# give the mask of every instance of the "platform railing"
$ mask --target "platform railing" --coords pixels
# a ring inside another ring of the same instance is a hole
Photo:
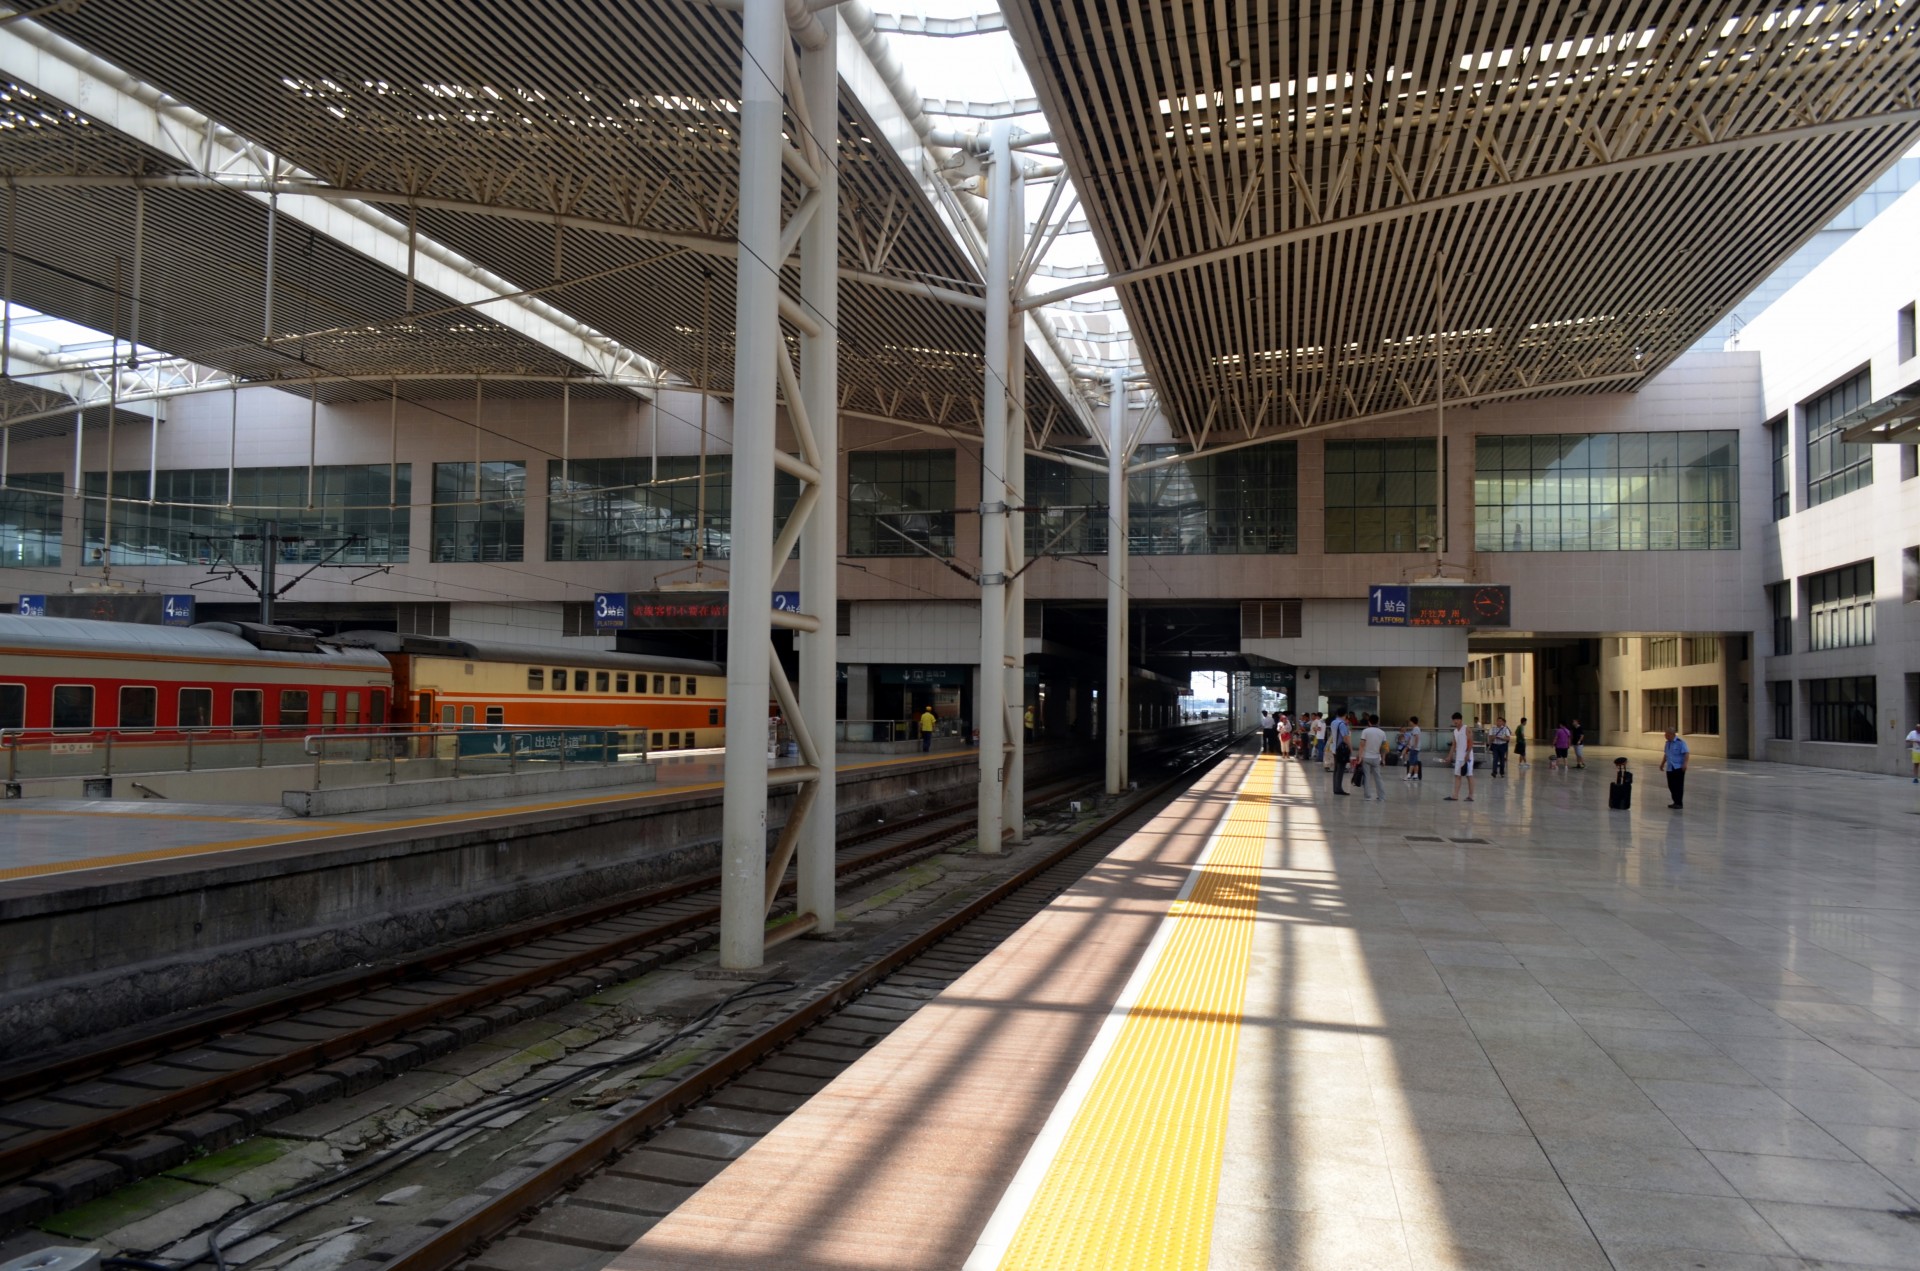
[[[835,722],[835,737],[838,742],[893,742],[911,740],[913,736],[908,724],[900,720],[877,719],[873,720],[843,720]]]
[[[518,728],[496,725],[469,725],[456,727],[365,730],[355,734],[317,733],[306,736],[303,750],[312,760],[314,790],[334,785],[397,784],[411,781],[507,774],[511,776],[549,764],[562,770],[582,766],[610,767],[622,763],[650,761],[647,729]]]
[[[0,730],[0,767],[9,786],[26,780],[100,777],[300,764],[304,758],[304,740],[312,728],[303,726],[211,727],[191,729]]]

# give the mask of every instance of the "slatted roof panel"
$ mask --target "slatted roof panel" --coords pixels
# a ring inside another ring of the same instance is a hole
[[[125,4],[98,0],[41,18],[50,28],[333,185],[366,192],[375,205],[519,286],[548,288],[542,298],[662,364],[672,376],[726,391],[731,384],[733,260],[638,239],[625,230],[733,240],[738,162],[734,132],[742,57],[738,14],[685,0],[530,0],[507,7],[474,0],[342,0],[317,21],[312,6],[292,0],[185,0],[169,6],[167,23],[131,22]],[[977,311],[848,282],[841,290],[841,383],[848,408],[978,429],[984,343]],[[839,121],[843,262],[876,272],[965,286],[979,275],[855,99],[843,90]],[[1028,367],[1030,411],[1066,419],[1065,401],[1036,364]],[[607,232],[540,222],[557,214],[605,224]],[[409,208],[409,200],[453,201],[463,207]],[[787,210],[799,204],[800,187],[787,177]]]
[[[528,338],[425,287],[415,287],[413,316],[407,315],[405,278],[291,218],[282,218],[277,232],[274,341],[263,342],[267,208],[237,191],[147,190],[139,260],[139,343],[252,381],[300,383],[315,375],[366,378],[365,387],[332,381],[320,392],[330,401],[385,395],[388,376],[464,373],[564,376],[584,369]],[[0,215],[13,221],[13,302],[124,338],[133,336],[136,194],[131,188],[71,188],[24,184],[0,196]],[[66,104],[15,83],[6,85],[0,115],[0,174],[7,176],[150,176],[179,172],[179,163],[95,122]]]
[[[1471,398],[1632,389],[1667,365],[1920,136],[1920,6],[1876,3],[1796,7],[1634,0],[1407,6],[1379,2],[1192,5],[1180,0],[1006,0],[1003,5],[1119,288],[1129,322],[1177,429],[1217,442]]]

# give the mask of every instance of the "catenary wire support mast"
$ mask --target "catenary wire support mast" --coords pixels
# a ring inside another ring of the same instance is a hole
[[[1126,373],[1119,367],[1111,372],[1109,412],[1107,623],[1106,674],[1101,712],[1105,746],[1106,789],[1112,795],[1124,792],[1129,782],[1128,743],[1129,704],[1127,667],[1130,644],[1128,577],[1129,546],[1127,469],[1129,456],[1126,410]]]
[[[1024,789],[1026,685],[1024,668],[1025,644],[1025,458],[1026,448],[1024,315],[1017,307],[1020,274],[1028,252],[1024,161],[1009,162],[1007,234],[1008,286],[1007,338],[1009,370],[1003,387],[1007,397],[1007,464],[1004,470],[1006,494],[1006,569],[1004,641],[1005,657],[1003,709],[1006,763],[1002,787],[1003,837],[1012,843],[1024,842]]]
[[[1007,825],[1007,774],[1012,756],[1008,751],[1008,621],[1010,604],[1009,567],[1009,455],[1025,451],[1010,445],[1009,391],[1013,340],[1013,220],[1024,220],[1024,210],[1014,207],[1013,163],[1009,124],[1001,123],[992,127],[986,166],[988,200],[986,240],[982,470],[980,608],[980,654],[976,710],[980,769],[977,805],[978,851],[996,855],[1003,850]]]
[[[785,0],[744,0],[734,390],[733,531],[730,588],[720,962],[727,969],[751,969],[764,963],[767,917],[780,879],[798,852],[798,914],[781,936],[828,930],[833,924],[834,725],[836,604],[832,475],[837,457],[837,165],[838,81],[833,14],[804,15],[790,32]],[[765,753],[770,697],[789,724],[799,752],[798,765],[769,770]],[[770,603],[774,573],[801,546],[801,612],[774,613]],[[797,696],[770,643],[774,624],[797,632],[804,696]],[[772,785],[794,785],[795,802],[769,855],[767,796]],[[776,533],[773,510],[776,467],[801,484],[794,510]],[[797,246],[802,255],[799,299],[784,294],[779,268]],[[805,193],[797,210],[782,224],[782,172],[794,173]],[[783,399],[798,458],[777,447],[776,410]],[[801,367],[796,371],[782,329],[783,320],[801,335]]]

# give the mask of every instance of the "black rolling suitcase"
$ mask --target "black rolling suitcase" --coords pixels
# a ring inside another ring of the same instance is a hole
[[[1632,773],[1622,771],[1609,787],[1609,809],[1626,810],[1631,808],[1632,792]]]

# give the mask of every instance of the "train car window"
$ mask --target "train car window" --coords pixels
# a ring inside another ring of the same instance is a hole
[[[464,725],[472,725],[475,721],[475,712],[473,706],[462,706],[460,713],[460,722]]]
[[[119,699],[119,718],[118,727],[124,729],[153,729],[157,724],[157,691],[154,687],[138,686],[128,686],[120,688]]]
[[[670,685],[669,692],[673,695],[679,695],[681,692],[681,678],[677,676],[670,677]]]
[[[629,677],[627,673],[618,673],[615,677],[615,692],[623,694],[629,692]]]
[[[611,676],[609,672],[599,670],[595,675],[595,691],[603,694],[609,692]]]
[[[708,713],[709,717],[709,724],[717,726],[720,723],[719,712],[718,708],[710,708]]]
[[[345,709],[344,722],[350,726],[358,726],[360,722],[361,706],[361,695],[356,691],[351,691],[345,694]]]
[[[212,725],[213,695],[211,688],[182,688],[178,695],[178,716],[180,729],[203,729]]]
[[[657,695],[665,693],[665,677],[661,675],[653,675],[653,693]]]
[[[567,671],[561,668],[555,668],[552,672],[551,682],[554,691],[566,691],[568,686]]]
[[[17,684],[0,684],[0,729],[9,730],[25,729],[25,686]]]
[[[93,727],[94,715],[94,688],[90,685],[56,685],[53,692],[53,728],[57,730],[88,730]]]
[[[697,677],[687,677],[685,690],[687,695],[692,696],[697,695]]]
[[[56,685],[53,690],[52,727],[57,730],[88,730],[94,726],[94,688],[90,685]]]
[[[532,691],[543,691],[545,687],[545,672],[543,668],[529,668],[527,675],[527,688]]]
[[[263,721],[263,694],[261,690],[234,690],[232,697],[232,725],[236,728],[259,728]]]
[[[386,725],[388,695],[385,690],[374,690],[371,696],[371,703],[369,717],[369,722],[377,728]]]
[[[664,748],[664,734],[659,732],[652,733],[652,749],[657,750]]]
[[[321,723],[323,727],[332,726],[337,723],[338,703],[338,694],[333,691],[325,691],[322,695],[322,704]]]
[[[504,708],[500,706],[487,706],[486,711],[486,724],[491,725],[504,725]]]
[[[441,710],[441,722],[443,726],[453,726],[457,721],[456,707],[449,705],[444,705]]]
[[[290,726],[306,727],[309,723],[310,705],[310,693],[305,690],[282,690],[280,694],[278,723],[283,727]]]
[[[575,670],[573,679],[574,691],[579,692],[589,692],[589,673],[584,670]]]
[[[680,745],[680,733],[676,731],[669,733],[669,749],[677,749]]]

